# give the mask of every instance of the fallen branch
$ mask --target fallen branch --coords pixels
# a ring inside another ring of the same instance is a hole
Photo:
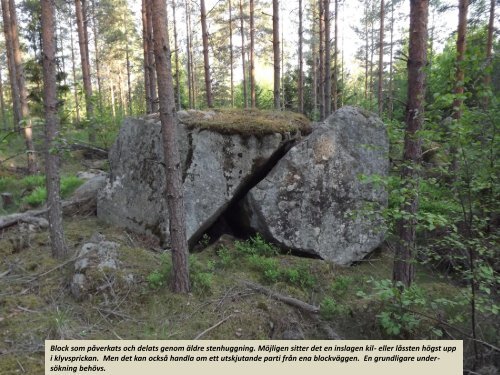
[[[320,311],[319,307],[309,304],[305,302],[292,297],[286,296],[271,290],[259,284],[252,283],[248,281],[243,281],[244,285],[252,289],[284,303],[309,313],[316,314]]]
[[[37,210],[31,210],[21,213],[17,213],[5,216],[0,217],[0,230],[9,228],[9,227],[17,225],[22,222],[29,219],[31,217],[37,217],[46,215],[48,212],[48,208],[44,208]],[[79,200],[70,200],[62,202],[63,213],[73,212],[73,209],[77,208],[89,202],[92,199],[81,199]]]
[[[207,333],[216,328],[232,317],[232,314],[222,320],[213,325],[197,335],[193,340],[197,340],[199,339]]]
[[[69,148],[74,151],[75,150],[81,150],[95,154],[95,155],[103,158],[107,158],[108,156],[108,150],[104,149],[88,144],[78,141],[69,145]]]

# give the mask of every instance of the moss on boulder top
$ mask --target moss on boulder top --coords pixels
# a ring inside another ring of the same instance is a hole
[[[276,133],[298,133],[307,134],[311,132],[311,124],[309,120],[301,114],[286,111],[282,112],[277,111],[250,109],[218,109],[205,111],[191,110],[177,112],[179,120],[190,128],[196,128],[212,130],[224,134],[259,135],[264,135]]]

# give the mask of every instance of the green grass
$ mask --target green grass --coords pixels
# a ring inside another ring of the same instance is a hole
[[[22,198],[21,202],[29,205],[33,207],[37,207],[43,205],[47,198],[47,192],[45,187],[41,185],[37,185],[31,193],[23,198]],[[66,176],[61,179],[61,185],[60,189],[62,198],[64,199],[70,196],[78,187],[82,185],[84,181],[74,176]],[[36,179],[32,179],[28,180],[33,184],[35,182],[39,183],[41,181],[45,183],[45,176],[29,176],[32,177],[39,177]],[[25,184],[26,177],[23,181]]]

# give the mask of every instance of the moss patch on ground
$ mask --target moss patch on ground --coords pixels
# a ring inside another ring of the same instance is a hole
[[[209,111],[188,111],[179,116],[180,120],[189,127],[212,130],[224,134],[258,135],[259,136],[276,133],[295,133],[308,134],[311,130],[311,124],[309,120],[301,114],[287,111],[275,111],[251,109],[238,110],[236,109],[218,109]]]

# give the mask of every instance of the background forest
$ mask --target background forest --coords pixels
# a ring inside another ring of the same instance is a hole
[[[409,112],[409,95],[417,89],[409,85],[410,55],[410,2],[399,0],[295,0],[168,0],[168,26],[175,105],[177,110],[198,109],[256,108],[300,112],[313,121],[321,121],[342,106],[353,105],[378,113],[387,126],[390,139],[391,177],[372,181],[389,189],[389,208],[383,212],[388,226],[387,245],[391,268],[393,253],[409,252],[405,271],[398,271],[395,260],[393,277],[376,275],[370,279],[370,291],[356,286],[364,283],[348,272],[329,281],[328,292],[317,301],[322,310],[322,319],[345,319],[356,307],[344,305],[346,294],[356,295],[359,300],[375,300],[378,308],[368,307],[363,313],[374,315],[382,337],[466,339],[465,363],[469,373],[494,373],[500,366],[498,349],[500,204],[498,155],[500,150],[496,132],[500,122],[500,66],[496,0],[431,0],[428,5],[423,92],[419,93],[423,111]],[[45,2],[36,0],[2,0],[2,31],[0,39],[0,181],[1,215],[43,206],[48,196],[43,169],[49,154],[62,155],[60,194],[66,198],[83,182],[74,175],[79,167],[70,151],[77,147],[105,151],[110,148],[125,116],[138,116],[159,111],[153,32],[153,12],[149,1],[103,0],[55,1],[55,80],[60,131],[55,131],[50,149],[45,142],[43,12]],[[299,266],[293,275],[265,259],[279,251],[258,237],[236,243],[236,248],[257,272],[276,271],[267,283],[285,282],[296,283],[305,299],[316,281]],[[215,268],[202,266],[199,260],[191,260],[193,289],[209,290]],[[163,286],[166,277],[164,268],[150,273],[147,282],[154,290]],[[224,247],[212,265],[230,268],[234,260]],[[419,154],[408,155],[408,139],[418,144]],[[418,128],[408,131],[412,116],[421,118]],[[436,291],[425,290],[426,278],[432,278]],[[404,228],[410,227],[411,242],[404,239]],[[424,326],[425,335],[417,333]]]

